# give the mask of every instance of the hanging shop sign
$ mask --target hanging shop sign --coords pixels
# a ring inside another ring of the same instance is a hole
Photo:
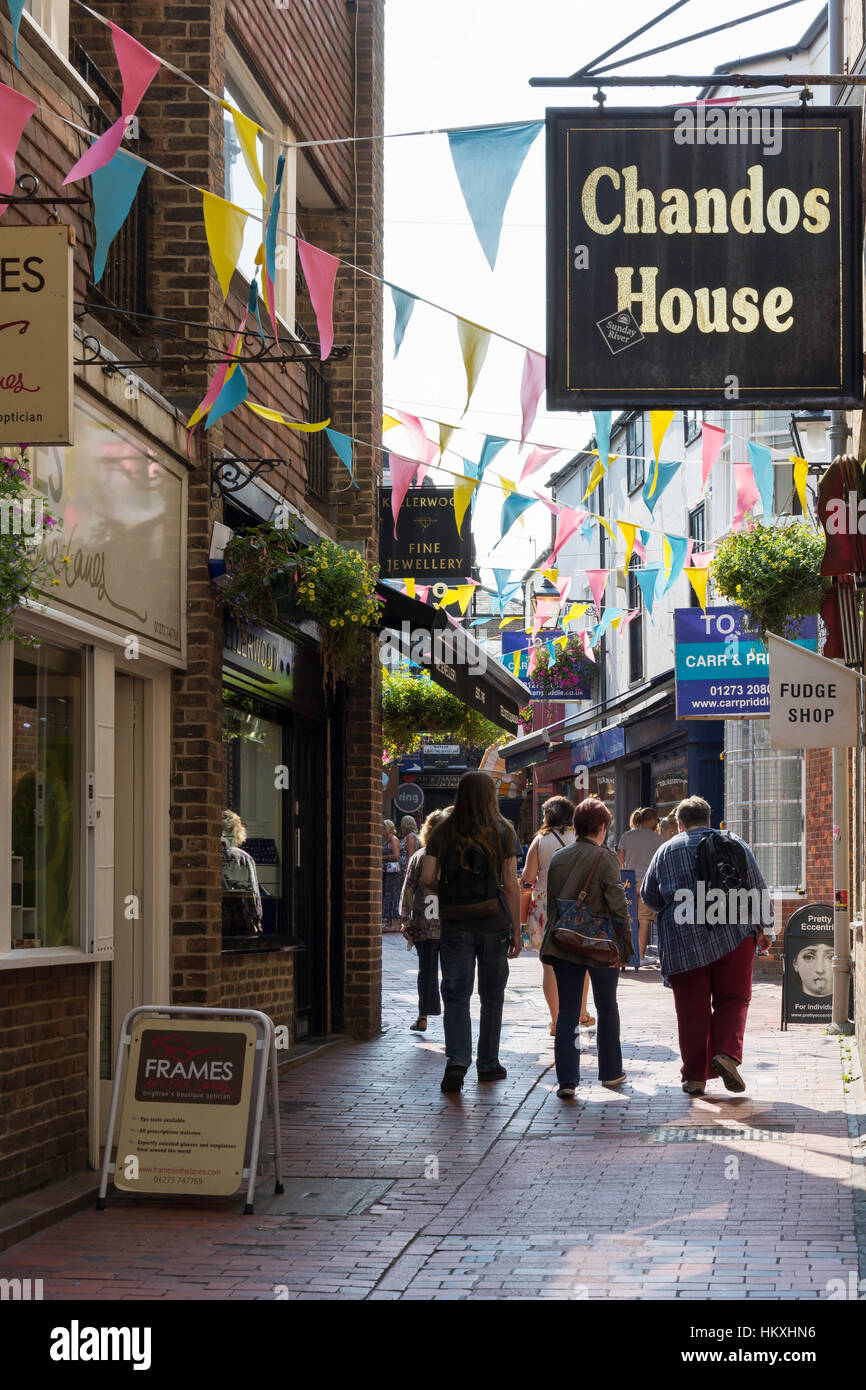
[[[547,112],[548,180],[548,409],[577,410],[675,404],[721,408],[777,405],[858,406],[862,403],[860,219],[860,140],[858,108],[740,107],[595,111],[554,109]]]
[[[832,906],[825,904],[809,904],[798,909],[791,915],[784,929],[783,957],[782,1028],[786,1028],[789,1023],[830,1024],[832,1020],[832,1002],[833,980],[832,959],[834,952],[834,914]]]
[[[770,743],[776,749],[792,748],[845,747],[857,745],[858,740],[858,688],[860,681],[854,672],[813,652],[804,653],[799,646],[769,633],[769,675]]]
[[[74,233],[67,225],[0,227],[0,444],[70,445],[73,440],[72,318]]]
[[[455,580],[472,575],[472,537],[468,517],[464,522],[461,535],[457,529],[453,490],[431,486],[409,488],[399,511],[396,532],[391,507],[391,488],[381,488],[379,494],[379,563],[383,579],[415,578],[423,583]]]
[[[560,682],[549,681],[545,683],[537,682],[529,672],[530,649],[525,635],[519,631],[514,633],[503,632],[501,640],[503,658],[511,658],[505,663],[507,669],[511,669],[514,653],[519,650],[521,654],[517,678],[527,686],[533,702],[544,702],[553,699],[577,701],[590,698],[590,673],[585,673],[579,682],[574,681],[567,685]],[[544,633],[545,639],[554,641],[562,636],[562,630],[557,628]]]
[[[742,609],[730,607],[676,609],[675,616],[676,707],[678,719],[737,719],[767,717],[770,712],[769,658],[765,644],[742,627]],[[814,653],[817,646],[817,622],[813,618],[804,620],[796,646]]]
[[[435,767],[448,766],[461,761],[461,745],[453,743],[434,744],[426,743],[422,745],[423,764],[425,769],[431,769]]]
[[[402,815],[415,816],[422,810],[425,798],[424,791],[421,786],[414,782],[401,784],[393,800],[395,809]]]

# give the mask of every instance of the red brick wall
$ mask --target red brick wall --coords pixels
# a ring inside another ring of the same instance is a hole
[[[276,1026],[285,1025],[288,1029],[290,1047],[294,1040],[293,1002],[294,998],[294,956],[291,952],[222,956],[222,968],[218,1004],[228,1008],[256,1008],[267,1014]]]
[[[60,1179],[86,1165],[88,1141],[87,1110],[88,1070],[88,967],[66,966],[9,971],[0,976],[0,1200]]]

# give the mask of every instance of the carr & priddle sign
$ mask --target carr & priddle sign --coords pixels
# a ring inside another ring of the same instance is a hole
[[[861,306],[860,136],[858,108],[740,107],[722,110],[638,108],[609,111],[551,109],[547,114],[548,204],[548,408],[578,410],[675,404],[724,408],[773,405],[858,406],[862,403]]]

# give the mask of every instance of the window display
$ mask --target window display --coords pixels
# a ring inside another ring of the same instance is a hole
[[[228,689],[224,691],[223,738],[226,751],[226,811],[234,814],[243,826],[246,838],[232,847],[242,850],[244,864],[248,858],[255,869],[246,875],[249,902],[244,904],[245,929],[230,925],[240,920],[236,900],[241,888],[236,865],[224,867],[224,927],[228,934],[257,935],[253,919],[258,916],[261,933],[275,934],[286,930],[283,908],[282,880],[284,799],[288,793],[288,767],[284,756],[283,725],[268,717],[268,708],[252,697]]]

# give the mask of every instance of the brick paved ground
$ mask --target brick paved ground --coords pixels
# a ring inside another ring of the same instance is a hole
[[[414,1016],[414,963],[397,936],[384,940],[387,1032],[373,1043],[333,1045],[288,1071],[282,1085],[285,1174],[327,1200],[332,1177],[392,1184],[359,1214],[338,1217],[267,1214],[264,1187],[254,1216],[240,1217],[240,1204],[174,1206],[159,1199],[112,1198],[108,1212],[79,1214],[0,1255],[0,1277],[43,1278],[45,1298],[212,1299],[290,1299],[497,1299],[509,1298],[826,1299],[828,1281],[858,1274],[854,1221],[855,1192],[837,1041],[816,1030],[778,1031],[779,987],[756,984],[744,1072],[749,1084],[745,1097],[729,1095],[717,1081],[705,1099],[689,1099],[680,1090],[671,998],[654,971],[623,977],[620,993],[627,1084],[618,1095],[597,1085],[593,1036],[587,1034],[579,1105],[557,1100],[537,958],[527,954],[511,967],[501,1056],[509,1071],[507,1082],[478,1087],[471,1072],[461,1098],[443,1097],[437,1088],[443,1065],[441,1019],[423,1038],[406,1031]],[[760,1140],[724,1133],[746,1125],[777,1134]]]

